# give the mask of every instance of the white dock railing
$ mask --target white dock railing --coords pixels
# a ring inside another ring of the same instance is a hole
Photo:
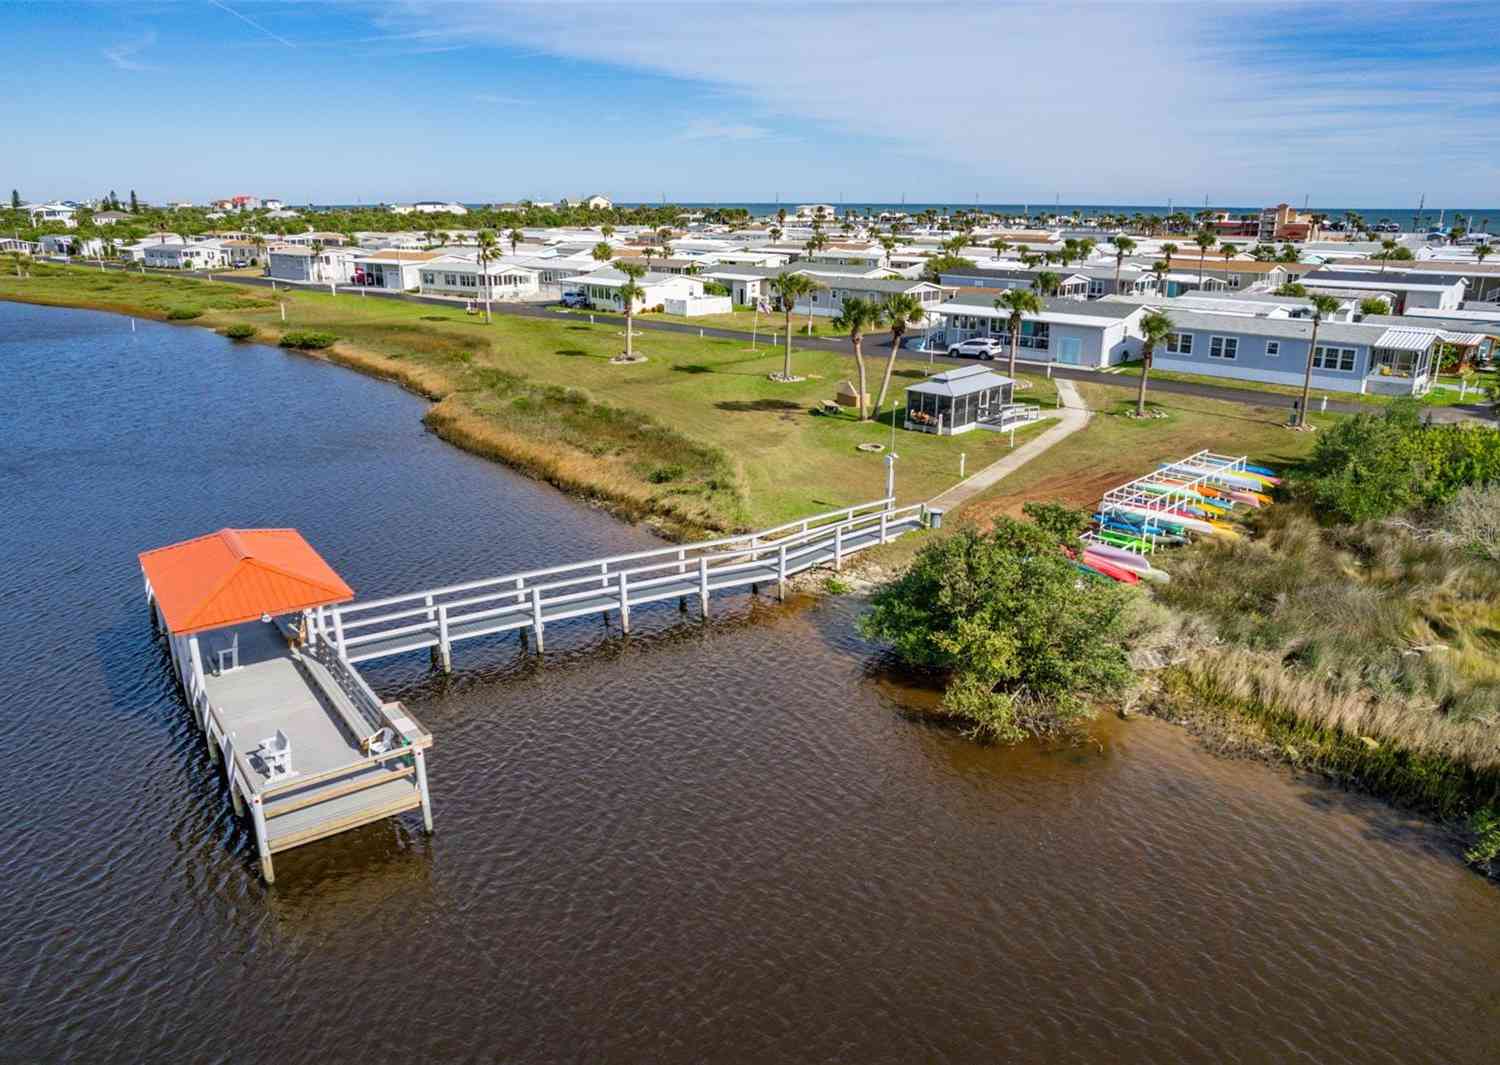
[[[444,669],[450,669],[452,643],[505,631],[530,630],[541,651],[546,623],[594,614],[618,613],[628,633],[632,606],[696,596],[706,616],[711,593],[773,582],[784,596],[786,578],[819,565],[841,566],[845,557],[924,525],[925,503],[896,508],[890,498],[821,514],[754,533],[567,564],[317,610],[310,615],[316,635],[332,644],[345,661],[355,663],[425,648],[436,650]]]

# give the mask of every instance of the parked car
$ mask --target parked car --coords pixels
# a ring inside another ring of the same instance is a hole
[[[563,294],[561,300],[562,306],[570,308],[581,308],[586,309],[590,307],[590,302],[582,292],[572,291]]]
[[[968,339],[949,346],[947,352],[950,357],[972,357],[984,360],[991,360],[1003,354],[1005,350],[1004,343],[998,339],[985,337]]]

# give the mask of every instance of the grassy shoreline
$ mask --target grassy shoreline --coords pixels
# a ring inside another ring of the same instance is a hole
[[[609,362],[624,347],[620,323],[496,315],[492,325],[454,308],[309,291],[275,292],[219,281],[36,264],[29,278],[0,277],[0,299],[101,310],[224,330],[234,325],[254,327],[257,342],[274,343],[293,330],[332,333],[338,342],[310,355],[394,382],[434,402],[425,422],[444,439],[601,505],[628,521],[647,522],[675,539],[768,526],[805,514],[867,501],[884,494],[884,455],[858,450],[860,444],[891,444],[890,399],[882,419],[863,423],[850,414],[812,415],[840,381],[856,377],[852,356],[819,349],[797,349],[794,368],[807,379],[784,386],[766,376],[781,368],[781,352],[730,338],[707,338],[654,331],[636,340],[648,362],[625,366]],[[897,432],[898,495],[903,502],[927,499],[957,482],[960,453],[971,472],[1001,457],[1011,446],[1006,435],[980,432],[957,438]],[[895,367],[891,397],[926,375],[926,362],[902,358]],[[1051,404],[1056,390],[1044,376],[1028,376],[1027,398]],[[869,358],[870,392],[877,391],[883,360]]]

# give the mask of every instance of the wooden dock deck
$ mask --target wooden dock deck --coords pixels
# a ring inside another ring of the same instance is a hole
[[[355,670],[328,645],[301,639],[301,630],[279,621],[257,620],[214,626],[211,637],[173,631],[148,577],[147,595],[157,627],[165,631],[173,667],[204,739],[209,761],[220,764],[235,812],[253,823],[261,872],[268,883],[275,881],[272,855],[379,819],[419,809],[428,832],[433,827],[424,758],[433,738],[400,703],[382,703]],[[275,769],[270,744],[279,735],[287,737],[289,768]]]

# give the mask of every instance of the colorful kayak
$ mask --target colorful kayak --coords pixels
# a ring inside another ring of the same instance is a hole
[[[1104,559],[1085,551],[1083,561],[1084,565],[1102,574],[1122,583],[1135,584],[1139,582],[1139,577],[1134,571],[1115,565]]]

